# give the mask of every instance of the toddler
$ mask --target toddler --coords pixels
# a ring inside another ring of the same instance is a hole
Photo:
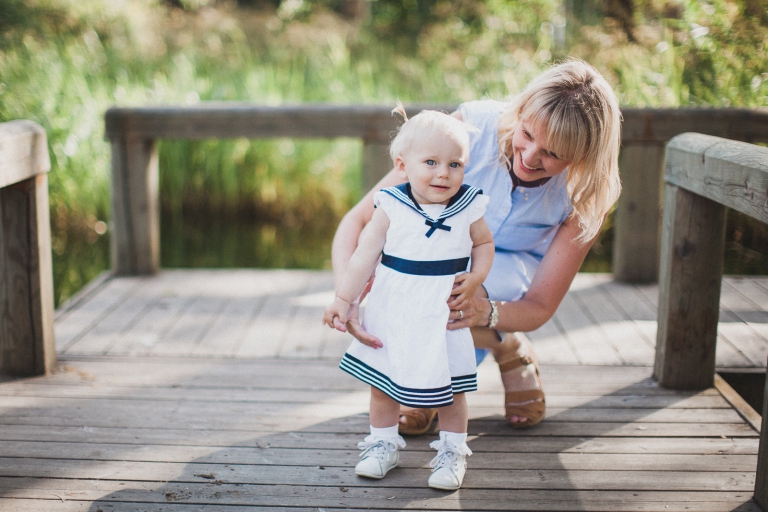
[[[370,435],[357,445],[363,452],[354,472],[359,476],[380,479],[399,463],[398,449],[406,446],[398,432],[399,404],[419,408],[439,408],[440,435],[430,446],[439,452],[431,463],[433,470],[428,482],[429,487],[451,490],[461,487],[466,469],[466,456],[472,454],[466,443],[468,415],[464,392],[477,389],[473,341],[468,328],[446,331],[450,311],[447,302],[452,295],[460,302],[459,310],[466,306],[488,274],[494,254],[492,235],[483,218],[488,199],[480,189],[462,184],[465,166],[469,157],[469,137],[466,126],[455,117],[436,111],[424,111],[408,120],[402,105],[393,110],[403,116],[404,122],[389,148],[396,174],[406,182],[401,185],[380,190],[373,195],[376,208],[372,218],[361,233],[357,248],[338,287],[335,300],[324,312],[323,323],[343,331],[353,301],[357,300],[375,268],[375,278],[369,294],[363,325],[364,329],[381,340],[383,346],[371,347],[354,340],[340,363],[342,369],[371,386],[370,415]]]

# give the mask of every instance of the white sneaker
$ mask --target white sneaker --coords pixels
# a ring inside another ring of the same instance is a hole
[[[362,477],[377,479],[383,478],[389,470],[397,466],[399,461],[399,454],[398,449],[401,443],[405,444],[402,438],[389,439],[375,438],[369,436],[362,442],[358,443],[358,448],[364,451],[359,456],[363,459],[355,466],[355,474]]]
[[[471,452],[465,443],[462,448],[442,440],[431,442],[430,447],[438,450],[438,454],[433,458],[429,465],[434,468],[428,482],[429,487],[445,490],[456,490],[461,487],[467,466],[466,458]]]

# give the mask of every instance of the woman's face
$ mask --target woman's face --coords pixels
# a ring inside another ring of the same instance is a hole
[[[512,136],[512,155],[508,155],[512,163],[512,170],[520,180],[529,182],[548,177],[552,177],[561,173],[570,165],[570,161],[562,159],[547,147],[546,134],[546,125],[529,121],[521,121]]]

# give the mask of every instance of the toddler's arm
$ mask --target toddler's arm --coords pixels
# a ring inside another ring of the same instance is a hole
[[[364,228],[359,238],[357,247],[349,262],[345,273],[336,293],[335,301],[324,310],[323,323],[334,329],[334,318],[337,316],[342,325],[347,323],[349,310],[353,301],[357,299],[368,281],[382,252],[386,238],[386,234],[389,224],[389,220],[386,214],[381,208],[377,208],[374,212],[372,219]]]
[[[456,284],[452,292],[452,298],[448,304],[451,310],[460,310],[468,306],[470,300],[485,280],[491,268],[495,251],[492,235],[484,219],[480,218],[470,225],[470,235],[473,242],[473,247],[471,253],[471,267],[470,272],[456,276]]]

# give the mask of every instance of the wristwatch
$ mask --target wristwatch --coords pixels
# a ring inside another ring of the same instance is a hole
[[[487,323],[487,328],[494,329],[498,323],[499,317],[498,307],[497,306],[496,301],[492,300],[488,300],[491,306],[491,312],[489,316],[488,325]]]

